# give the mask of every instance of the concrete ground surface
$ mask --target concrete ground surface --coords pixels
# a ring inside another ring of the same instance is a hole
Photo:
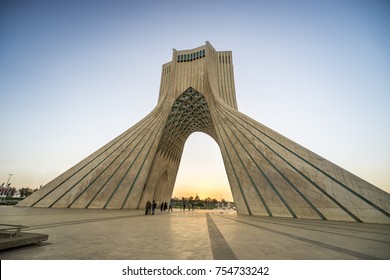
[[[78,260],[82,259],[93,260],[188,260],[236,259],[243,260],[309,260],[390,259],[390,225],[277,218],[240,215],[228,210],[209,210],[181,211],[175,208],[173,212],[161,212],[157,208],[156,215],[145,216],[143,211],[125,210],[27,208],[7,206],[0,206],[0,223],[9,224],[20,224],[30,226],[25,232],[49,234],[49,240],[39,244],[0,251],[0,259],[5,260],[47,260]]]

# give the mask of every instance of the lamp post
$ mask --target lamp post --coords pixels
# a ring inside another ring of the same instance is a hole
[[[3,191],[2,196],[1,194],[0,202],[5,201],[6,195],[7,195],[6,188],[8,187],[11,177],[13,174],[9,174],[9,179],[8,177],[7,183],[4,188]]]
[[[6,184],[7,188],[11,177],[13,174],[9,174],[9,177],[7,181],[7,186]]]

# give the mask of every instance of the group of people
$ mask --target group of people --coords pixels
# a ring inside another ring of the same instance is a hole
[[[153,203],[152,203],[148,200],[145,206],[145,215],[154,215],[157,207],[157,204],[153,199]],[[168,206],[167,202],[162,202],[160,206],[160,208],[161,212],[165,212],[168,208]],[[172,206],[172,202],[170,202],[169,205],[169,210],[167,211],[173,211]]]
[[[192,209],[193,211],[195,207],[195,205],[193,202],[192,205],[184,203],[180,203],[180,210],[184,210],[182,211],[186,210],[187,207],[189,211],[190,210]]]

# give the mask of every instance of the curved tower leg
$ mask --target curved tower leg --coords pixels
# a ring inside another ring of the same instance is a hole
[[[157,106],[149,115],[125,132],[71,168],[19,203],[17,206],[51,207],[86,208],[112,208],[116,209],[137,208],[142,194],[151,165],[153,161],[164,124],[165,116],[162,106]]]

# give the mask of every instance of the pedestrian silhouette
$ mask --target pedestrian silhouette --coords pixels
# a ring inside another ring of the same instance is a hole
[[[145,215],[149,215],[149,213],[151,206],[151,202],[148,200],[145,206]]]
[[[157,206],[156,202],[154,201],[153,200],[152,209],[152,215],[156,214],[155,213],[155,210]]]
[[[172,203],[172,201],[170,201],[169,206],[169,211],[173,212]]]

